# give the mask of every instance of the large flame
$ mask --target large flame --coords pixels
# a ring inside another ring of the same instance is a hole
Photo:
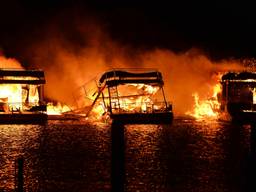
[[[32,106],[35,106],[39,104],[39,99],[38,86],[36,85],[26,85],[26,86],[19,84],[3,84],[1,85],[0,86],[0,104],[1,110],[5,112],[18,111],[22,111],[28,109]],[[70,109],[67,105],[63,105],[59,103],[57,105],[53,105],[53,103],[48,103],[47,106],[47,114],[50,115],[60,115],[65,112],[70,111]],[[27,102],[29,105],[28,107],[26,104]]]
[[[122,99],[119,99],[120,109],[124,111],[137,111],[135,112],[142,111],[146,111],[147,109],[147,107],[152,106],[154,103],[152,97],[159,89],[159,87],[155,87],[150,85],[140,84],[128,84],[128,86],[133,86],[137,89],[133,91],[135,92],[129,92],[125,90],[125,91],[119,93]],[[122,96],[128,95],[129,94],[133,95],[131,96],[122,98]]]
[[[57,105],[55,105],[51,102],[50,101],[47,105],[47,114],[50,115],[60,115],[65,112],[67,112],[71,110],[67,105],[62,104],[59,102],[58,101]]]
[[[3,84],[1,85],[0,86],[0,96],[1,110],[5,112],[14,111],[21,111],[27,107],[25,103],[29,103],[30,106],[34,106],[38,104],[39,100],[38,90],[36,85],[29,85],[29,88],[25,87],[24,87],[20,84]]]
[[[5,111],[22,110],[22,89],[21,85],[11,84],[3,84],[5,85],[0,85],[0,101],[2,104],[4,108],[4,112]]]
[[[156,94],[160,87],[143,84],[128,84],[123,87],[121,87],[118,91],[118,98],[112,98],[111,102],[112,104],[112,112],[119,112],[123,113],[136,112],[145,112],[149,110],[156,110],[162,107],[157,103],[155,103],[152,97],[152,96]],[[101,119],[102,117],[108,110],[105,105],[109,105],[109,102],[104,105],[104,101],[100,101],[92,110],[95,118],[97,119]],[[113,105],[116,101],[116,105],[114,107]],[[108,102],[108,98],[104,100]]]
[[[253,104],[256,104],[256,88],[254,88],[252,89],[253,97]]]
[[[188,112],[185,114],[195,117],[196,119],[209,118],[213,119],[218,118],[219,114],[220,102],[219,104],[218,97],[218,92],[219,94],[221,90],[221,86],[220,84],[216,84],[212,89],[213,90],[212,97],[208,98],[209,99],[200,100],[198,93],[194,93],[193,95],[194,99],[194,108],[192,112]]]

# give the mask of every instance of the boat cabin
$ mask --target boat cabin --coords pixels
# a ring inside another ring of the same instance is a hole
[[[0,123],[21,123],[44,122],[47,118],[46,110],[46,106],[44,102],[43,92],[43,88],[45,81],[44,72],[40,70],[34,70],[12,69],[0,69]]]

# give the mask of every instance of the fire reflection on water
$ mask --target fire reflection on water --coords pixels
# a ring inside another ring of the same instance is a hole
[[[36,174],[34,174],[34,170],[36,154],[30,154],[31,150],[35,152],[39,149],[39,142],[40,132],[41,126],[33,125],[0,125],[0,190],[7,191],[13,191],[15,184],[15,163],[18,157],[23,157],[26,159],[25,172],[24,172],[27,177],[25,177],[25,183],[29,183],[29,186],[27,186],[27,189],[38,189],[38,184]]]
[[[249,153],[249,129],[214,120],[196,121],[192,119],[181,118],[175,119],[171,126],[161,125],[125,125],[125,163],[126,179],[125,188],[129,191],[187,191],[212,191],[219,189],[226,191],[243,186],[243,180],[239,180],[240,175],[235,182],[229,182],[233,177],[245,172],[243,168],[245,161],[244,154]],[[51,121],[46,127],[30,125],[0,125],[0,190],[12,191],[14,187],[14,174],[15,170],[14,162],[17,157],[23,156],[25,160],[25,186],[28,191],[66,191],[74,189],[80,191],[89,187],[94,191],[111,191],[110,181],[111,149],[110,125],[103,123],[95,122],[91,124],[68,121]]]
[[[125,125],[126,131],[126,170],[127,174],[126,181],[126,187],[128,191],[156,191],[160,189],[163,190],[164,186],[164,180],[167,174],[164,164],[161,164],[160,157],[162,152],[161,149],[161,145],[162,135],[164,127],[160,125]],[[170,128],[167,125],[166,129]]]

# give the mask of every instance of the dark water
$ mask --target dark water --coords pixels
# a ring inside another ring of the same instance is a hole
[[[125,181],[124,185],[125,191],[172,191],[176,192],[199,191],[256,191],[254,181],[256,177],[255,140],[251,133],[251,126],[232,125],[228,122],[208,121],[196,121],[183,118],[174,119],[173,125],[133,125],[125,126]],[[103,123],[85,124],[87,123],[51,121],[47,126],[25,125],[0,125],[0,191],[13,191],[15,187],[15,162],[19,156],[24,158],[24,184],[25,191],[41,191],[50,192],[65,191],[69,192],[98,191],[111,191],[111,126]]]

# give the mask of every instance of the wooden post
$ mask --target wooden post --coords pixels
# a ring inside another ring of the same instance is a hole
[[[249,188],[244,190],[246,191],[256,191],[255,180],[256,167],[255,163],[256,157],[256,125],[254,121],[252,124],[251,122],[251,128],[250,143],[250,147],[251,149],[248,163],[247,164],[247,181],[246,186]],[[248,190],[249,189],[251,190]]]
[[[124,125],[115,121],[113,121],[111,129],[112,149],[111,169],[111,178],[112,192],[122,192],[124,191],[125,173],[125,146],[124,129]]]
[[[23,171],[24,173],[23,169],[24,163],[24,159],[21,157],[20,156],[17,160],[17,166],[18,170],[17,177],[17,192],[23,192],[24,180]]]
[[[255,123],[253,123],[251,124],[251,128],[250,143],[251,147],[249,148],[251,148],[251,152],[254,157],[256,156],[255,152],[256,154],[256,127]]]
[[[109,111],[111,115],[112,113],[112,108],[111,97],[111,93],[110,88],[108,85],[108,89],[109,103]]]
[[[167,103],[164,91],[163,87],[161,87],[162,92],[165,104],[165,108],[166,106],[165,110],[167,111],[168,106]]]

